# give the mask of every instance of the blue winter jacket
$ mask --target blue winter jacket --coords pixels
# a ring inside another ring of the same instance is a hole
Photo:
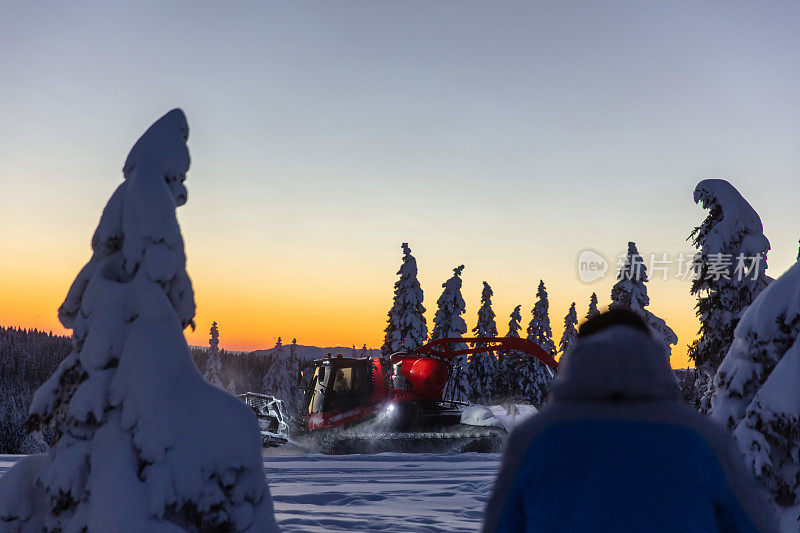
[[[513,432],[506,447],[501,469],[485,513],[484,532],[739,532],[776,531],[773,509],[751,475],[745,471],[739,450],[727,431],[682,404],[676,379],[662,345],[643,332],[627,326],[615,326],[581,339],[564,357],[551,390],[551,400],[543,409]]]

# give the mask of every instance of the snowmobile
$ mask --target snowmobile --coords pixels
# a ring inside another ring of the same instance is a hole
[[[526,353],[553,369],[558,367],[553,357],[532,341],[510,337],[440,338],[410,351],[399,352],[387,357],[353,358],[340,355],[330,356],[314,361],[314,373],[306,392],[301,428],[310,434],[321,453],[334,455],[360,453],[402,452],[409,453],[480,452],[501,452],[506,431],[499,425],[475,425],[474,417],[462,417],[467,404],[442,398],[450,373],[459,370],[452,362],[457,356],[500,350],[513,350]],[[466,342],[475,343],[473,348],[456,349],[452,347]]]
[[[273,396],[250,392],[236,396],[241,400],[252,408],[256,415],[262,439],[262,443],[263,447],[276,447],[287,443],[289,439],[289,427],[287,422],[288,418],[282,401]]]

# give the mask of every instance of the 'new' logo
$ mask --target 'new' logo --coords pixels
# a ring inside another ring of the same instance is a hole
[[[578,276],[581,281],[585,283],[590,283],[604,277],[608,271],[609,265],[606,259],[596,251],[587,249],[582,251],[579,255],[577,261],[577,266]]]

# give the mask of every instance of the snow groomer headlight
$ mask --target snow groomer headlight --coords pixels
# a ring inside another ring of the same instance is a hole
[[[392,420],[396,416],[397,410],[397,406],[393,403],[388,403],[381,409],[378,415],[378,420],[385,422]]]

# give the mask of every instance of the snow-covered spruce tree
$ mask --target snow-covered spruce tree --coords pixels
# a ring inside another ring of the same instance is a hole
[[[588,311],[585,317],[586,320],[590,319],[600,314],[598,307],[598,299],[596,293],[593,292],[590,298],[589,306]]]
[[[499,398],[507,398],[517,397],[520,378],[519,374],[522,360],[522,354],[515,350],[503,350],[499,352],[498,363],[499,370],[498,374],[496,396]],[[510,319],[508,325],[508,331],[505,336],[509,337],[520,338],[519,332],[522,328],[521,323],[522,318],[521,313],[521,306],[518,304],[510,315]]]
[[[210,351],[218,353],[219,351],[219,330],[216,321],[213,321],[209,333],[210,334],[209,345]]]
[[[689,348],[689,356],[699,370],[697,388],[704,395],[699,399],[700,409],[707,412],[713,389],[713,376],[732,342],[736,325],[743,312],[770,280],[765,274],[770,243],[764,235],[760,218],[753,208],[729,182],[721,179],[707,179],[698,183],[693,196],[695,203],[699,203],[710,212],[705,220],[691,232],[689,239],[698,250],[693,259],[696,277],[692,282],[691,294],[697,296],[696,313],[701,322],[699,337]]]
[[[423,305],[423,292],[417,278],[417,264],[407,243],[402,243],[403,257],[401,266],[397,273],[400,276],[394,287],[393,305],[388,314],[388,324],[385,330],[385,339],[381,351],[386,356],[402,350],[412,350],[424,344],[428,333],[426,321],[424,315],[425,309]]]
[[[532,318],[526,330],[528,339],[535,342],[551,355],[555,355],[556,349],[552,336],[549,315],[549,304],[548,295],[543,280],[540,280],[536,295],[537,299],[531,312]]]
[[[524,353],[519,375],[518,385],[520,394],[534,405],[538,407],[543,403],[549,392],[549,384],[553,376],[552,371],[537,359]],[[541,279],[536,293],[537,299],[532,310],[532,318],[527,328],[527,339],[536,343],[548,353],[554,356],[557,352],[552,336],[549,315],[549,300],[544,283]]]
[[[297,347],[298,349],[296,338],[293,338],[292,342],[289,347],[289,354],[286,360],[286,367],[287,383],[286,387],[287,393],[285,398],[283,398],[285,406],[291,416],[296,416],[300,414],[303,399],[302,392],[299,387],[300,375],[300,362]]]
[[[219,388],[224,388],[220,379],[221,367],[221,362],[219,350],[219,333],[217,324],[214,320],[210,329],[209,348],[207,352],[208,356],[204,366],[204,379],[211,384]]]
[[[484,352],[473,354],[469,359],[467,372],[470,389],[470,402],[488,404],[494,399],[497,387],[498,367],[498,362],[494,352]],[[478,311],[477,325],[472,331],[476,337],[496,337],[498,333],[495,320],[495,315],[491,306],[492,289],[488,283],[484,281],[481,297],[481,306]],[[475,347],[484,347],[487,343],[476,343]]]
[[[696,380],[696,369],[688,368],[675,372],[679,380],[679,384],[681,391],[681,397],[684,403],[696,409],[697,407],[697,396],[695,388]]]
[[[573,344],[577,337],[577,314],[574,301],[572,303],[564,320],[564,324],[565,328],[559,343],[559,350],[562,357]]]
[[[785,273],[766,287],[745,311],[738,322],[732,343],[714,378],[714,393],[711,399],[711,417],[732,429],[750,468],[770,492],[777,503],[784,507],[800,504],[800,372],[800,263],[796,263]]]
[[[272,360],[264,377],[263,384],[264,393],[272,395],[283,401],[286,408],[290,415],[294,416],[298,414],[302,402],[301,393],[299,388],[300,362],[297,350],[297,342],[294,338],[289,347],[288,356],[285,352],[281,337],[279,337],[274,348],[271,353]]]
[[[270,352],[271,362],[264,377],[262,387],[265,394],[273,395],[277,398],[285,401],[290,396],[289,389],[290,378],[289,378],[286,358],[284,354],[282,339],[278,337],[276,344],[272,351]]]
[[[654,334],[661,338],[668,358],[671,353],[671,345],[677,344],[677,337],[673,330],[667,325],[665,321],[646,309],[650,302],[645,284],[648,280],[646,267],[634,243],[629,241],[626,258],[618,273],[617,280],[611,291],[611,302],[608,309],[625,309],[633,311],[640,315],[650,327]]]
[[[431,336],[431,341],[443,338],[460,338],[468,329],[462,316],[466,310],[465,302],[461,294],[462,280],[460,276],[464,268],[464,264],[454,269],[454,275],[443,284],[443,292],[437,301],[438,308],[433,320],[434,326]],[[467,356],[459,356],[451,362],[450,375],[444,393],[446,399],[454,401],[468,401],[470,394],[469,383],[467,373]],[[451,346],[454,351],[466,348],[466,344],[459,343]]]
[[[638,251],[634,242],[629,242],[625,260],[618,273],[617,280],[611,291],[611,302],[609,306],[609,310],[626,309],[641,314],[649,303],[649,298],[645,284],[647,277],[646,267],[641,256]]]
[[[183,182],[189,166],[188,127],[183,112],[176,108],[154,123],[134,145],[123,168],[124,179],[107,203],[92,241],[93,256],[76,277],[59,312],[60,322],[73,331],[73,350],[36,393],[30,411],[30,426],[34,428],[57,422],[61,436],[46,455],[34,455],[21,460],[0,479],[0,522],[5,530],[46,531],[277,531],[262,463],[258,426],[251,410],[237,399],[205,382],[192,361],[182,329],[194,323],[195,305],[191,283],[185,268],[184,244],[174,210],[188,198]]]

